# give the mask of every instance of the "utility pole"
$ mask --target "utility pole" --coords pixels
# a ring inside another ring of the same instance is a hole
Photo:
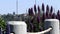
[[[16,0],[16,12],[18,15],[18,0]]]
[[[36,0],[35,0],[35,4],[36,4]]]

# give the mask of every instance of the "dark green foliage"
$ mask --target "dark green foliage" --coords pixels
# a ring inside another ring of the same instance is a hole
[[[4,30],[6,28],[6,24],[3,18],[1,16],[0,19],[0,27]]]

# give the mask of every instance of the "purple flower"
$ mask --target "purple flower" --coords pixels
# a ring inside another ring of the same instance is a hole
[[[49,16],[49,18],[52,18],[53,7],[51,5]]]
[[[48,18],[49,14],[49,6],[47,4],[46,9],[46,18]]]
[[[51,20],[52,17],[52,13],[49,13],[49,17]]]
[[[44,13],[43,13],[42,18],[43,22],[46,18],[46,14]]]
[[[44,3],[42,3],[42,11],[46,10],[44,8]]]
[[[57,16],[59,16],[59,11],[58,9]]]
[[[48,12],[46,10],[46,18],[48,18]]]
[[[56,14],[54,12],[52,15],[52,19],[56,19]]]
[[[31,15],[31,12],[29,11],[31,11],[29,7],[28,12],[28,14]]]
[[[32,16],[33,14],[34,16],[33,9],[34,8],[29,8],[28,10],[28,14]]]
[[[40,15],[40,7],[38,5],[38,15]]]
[[[40,23],[40,16],[37,16],[37,22]]]
[[[60,19],[60,11],[58,10],[57,14],[56,18],[57,16],[57,19]]]
[[[36,5],[34,5],[34,9],[35,13],[37,12]]]
[[[53,7],[51,5],[50,13],[54,12],[53,11]]]
[[[31,8],[31,15],[34,15],[33,10],[33,8]]]
[[[46,11],[49,11],[49,6],[47,4],[46,8]]]

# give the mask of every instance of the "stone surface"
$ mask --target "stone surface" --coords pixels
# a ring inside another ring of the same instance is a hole
[[[49,32],[46,34],[59,34],[59,20],[55,19],[46,19],[44,24],[46,25],[44,25],[45,29],[46,29],[50,27],[54,28]]]
[[[8,24],[13,26],[13,28],[12,28],[14,33],[17,34],[27,34],[27,26],[25,22],[23,21],[9,21]]]

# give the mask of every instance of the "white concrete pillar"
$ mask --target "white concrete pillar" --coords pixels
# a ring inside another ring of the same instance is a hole
[[[45,29],[48,29],[51,25],[53,29],[49,32],[47,33],[50,34],[59,34],[59,20],[55,19],[46,19],[44,25]]]
[[[27,34],[27,26],[25,22],[23,21],[9,21],[8,24],[13,26],[13,29],[12,27],[14,34]]]

